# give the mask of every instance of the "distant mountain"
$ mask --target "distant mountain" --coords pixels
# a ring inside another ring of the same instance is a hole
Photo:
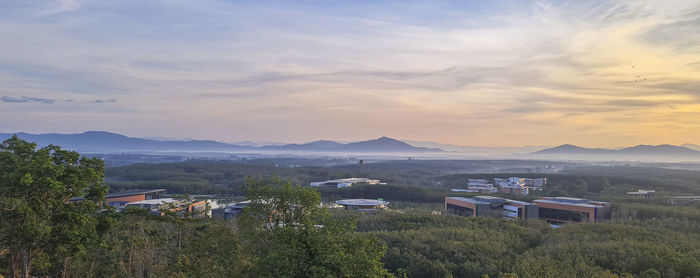
[[[564,144],[559,146],[538,151],[533,154],[587,154],[589,155],[594,154],[598,155],[603,154],[609,154],[615,151],[610,149],[592,148],[585,148],[573,145],[568,144]]]
[[[271,150],[300,151],[333,152],[416,152],[442,152],[443,150],[435,148],[416,147],[401,141],[387,137],[382,137],[377,139],[350,143],[345,144],[332,141],[321,140],[303,144],[291,144],[279,146],[265,146],[260,149]]]
[[[322,140],[312,142],[303,144],[289,144],[277,146],[264,146],[260,149],[271,150],[278,150],[299,151],[327,151],[337,149],[345,144],[338,143],[332,141]]]
[[[691,144],[689,143],[687,144],[681,145],[681,147],[685,147],[686,148],[700,151],[700,145],[695,144]]]
[[[456,152],[470,155],[485,156],[517,154],[525,154],[534,152],[548,148],[552,146],[476,146],[471,146],[447,144],[427,141],[418,141],[403,139],[402,141],[417,147],[439,148],[445,151]]]
[[[373,140],[345,144],[331,141],[323,140],[302,144],[296,144],[256,146],[231,144],[208,140],[166,140],[168,141],[128,137],[119,134],[101,131],[88,131],[80,134],[60,134],[54,133],[42,134],[16,133],[21,138],[28,141],[35,142],[40,146],[45,146],[51,144],[83,152],[127,152],[150,151],[198,151],[202,152],[207,151],[300,151],[323,152],[439,152],[442,149],[432,148],[415,147],[401,141],[386,137]],[[0,142],[12,136],[12,133],[0,133]]]
[[[119,134],[101,131],[88,131],[80,134],[59,134],[55,133],[41,134],[17,133],[18,137],[28,141],[35,142],[40,146],[45,146],[51,144],[57,145],[67,149],[72,149],[84,152],[116,152],[139,151],[229,151],[247,149],[251,147],[240,146],[208,140],[166,141],[128,137]],[[5,140],[14,134],[0,133],[0,139]]]
[[[585,148],[567,144],[531,153],[535,155],[546,156],[568,156],[574,159],[579,157],[586,158],[590,158],[597,157],[603,159],[660,159],[664,158],[685,159],[700,159],[700,151],[680,146],[668,145],[641,145],[619,149]]]
[[[353,152],[442,152],[443,150],[436,148],[416,147],[404,142],[388,137],[382,137],[377,139],[346,144],[340,147],[339,150]]]

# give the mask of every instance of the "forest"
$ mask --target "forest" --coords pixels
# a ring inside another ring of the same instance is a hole
[[[411,167],[398,167],[396,163],[378,163],[384,174],[353,166],[276,167],[272,165],[214,161],[191,161],[163,164],[145,164],[105,169],[103,162],[52,146],[38,149],[30,143],[11,139],[0,146],[0,275],[8,277],[700,277],[700,206],[696,204],[681,206],[669,205],[666,196],[697,193],[698,174],[692,171],[656,168],[642,170],[624,166],[615,172],[596,169],[598,176],[585,168],[569,168],[566,173],[460,173],[428,167],[424,172],[415,171],[411,162],[400,162]],[[612,220],[593,223],[570,223],[554,230],[547,222],[460,217],[446,214],[442,207],[444,196],[473,196],[469,194],[449,192],[449,188],[462,186],[466,178],[491,178],[512,175],[535,177],[546,176],[551,180],[543,191],[531,196],[503,196],[527,201],[542,195],[587,197],[611,202]],[[118,212],[101,204],[106,192],[149,187],[166,188],[169,192],[241,195],[254,202],[238,217],[227,221],[208,218],[183,217],[165,212],[161,217],[136,208]],[[382,198],[391,202],[387,210],[364,212],[318,206],[341,198]],[[364,175],[388,181],[388,185],[359,185],[347,188],[314,188],[305,185],[310,181]],[[641,199],[625,196],[625,190],[656,189],[658,194],[655,199]],[[67,202],[75,196],[85,196],[84,202]]]

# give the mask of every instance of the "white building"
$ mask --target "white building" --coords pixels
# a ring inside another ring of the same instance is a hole
[[[357,183],[364,183],[372,185],[383,184],[380,180],[371,179],[365,178],[347,178],[341,179],[330,180],[319,182],[313,182],[309,185],[314,187],[323,186],[335,186],[338,188],[352,187],[351,186]]]

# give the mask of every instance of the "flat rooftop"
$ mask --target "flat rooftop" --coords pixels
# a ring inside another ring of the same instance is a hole
[[[490,196],[476,196],[471,198],[459,197],[447,197],[447,198],[460,201],[477,204],[490,204],[511,203],[527,205],[531,203],[520,201],[507,199],[498,197]]]
[[[164,204],[173,203],[179,201],[178,199],[172,198],[161,198],[159,199],[153,199],[141,201],[133,202],[127,204],[127,206],[130,205],[153,204]]]
[[[123,197],[133,196],[138,195],[142,195],[154,193],[162,193],[166,191],[166,189],[139,189],[135,190],[130,190],[119,192],[111,193],[107,193],[104,199]],[[76,197],[69,200],[71,201],[80,201],[84,200],[84,197],[80,196],[82,197]]]
[[[561,197],[544,197],[546,198],[534,200],[533,203],[536,202],[559,204],[570,205],[584,207],[590,207],[601,208],[605,205],[599,205],[600,203],[605,204],[605,202],[597,202],[579,198]]]
[[[475,198],[456,197],[446,197],[453,200],[455,200],[469,203],[480,204],[491,204],[492,202],[484,200],[479,200]]]
[[[106,194],[106,198],[112,198],[129,196],[140,195],[155,193],[161,193],[166,191],[166,189],[145,189],[143,190],[130,190],[121,192],[111,193]]]
[[[374,206],[385,205],[389,204],[389,202],[381,200],[367,199],[347,199],[343,200],[339,200],[335,203],[341,205],[362,206]]]

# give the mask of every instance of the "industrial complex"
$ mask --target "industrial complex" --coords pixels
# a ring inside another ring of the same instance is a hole
[[[468,179],[467,185],[467,189],[454,189],[455,192],[465,192],[484,193],[488,194],[493,193],[501,193],[517,195],[528,195],[532,190],[537,191],[542,190],[542,187],[547,184],[547,178],[532,178],[511,177],[507,178],[494,178],[493,183],[492,183],[485,179]]]

